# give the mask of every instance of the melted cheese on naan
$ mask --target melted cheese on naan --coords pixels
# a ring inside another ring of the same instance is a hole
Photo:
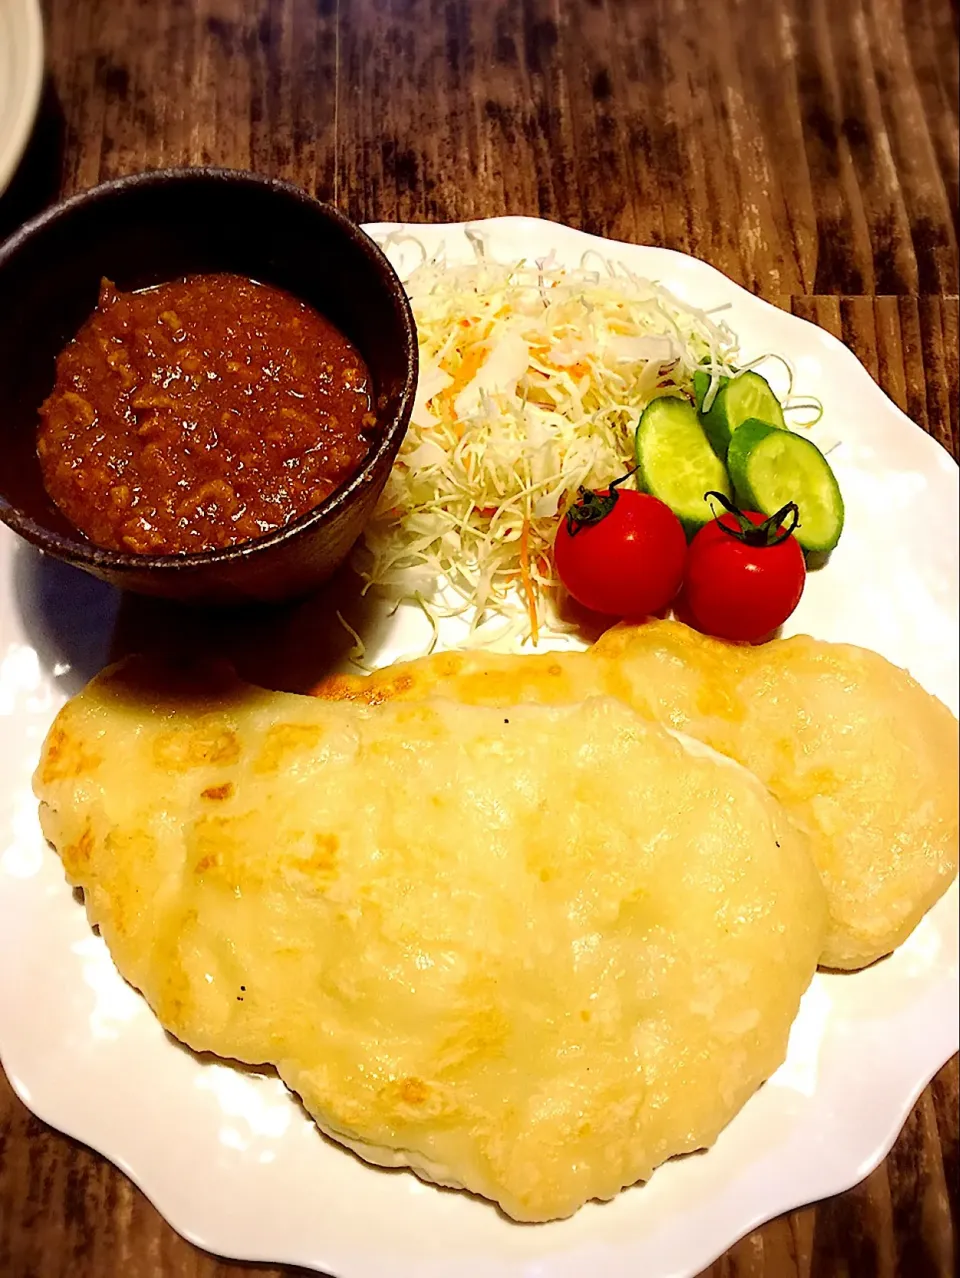
[[[826,914],[823,890],[802,836],[754,778],[727,761],[693,756],[667,733],[609,697],[570,707],[478,708],[443,700],[371,707],[263,691],[229,681],[217,687],[159,686],[149,668],[133,661],[104,674],[62,710],[49,734],[35,780],[43,826],[124,976],[145,994],[164,1026],[193,1048],[252,1063],[273,1062],[325,1131],[377,1163],[409,1165],[427,1178],[484,1194],[520,1221],[565,1217],[590,1198],[609,1198],[673,1155],[707,1145],[784,1058],[788,1032],[821,950]]]

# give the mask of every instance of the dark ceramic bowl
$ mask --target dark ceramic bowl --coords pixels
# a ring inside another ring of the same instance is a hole
[[[378,246],[344,215],[290,185],[244,172],[198,168],[150,172],[104,184],[45,211],[0,247],[0,519],[41,550],[122,588],[197,603],[215,605],[286,599],[307,593],[340,566],[373,511],[407,427],[417,379],[416,327],[400,281]],[[229,548],[188,555],[149,556],[123,553],[97,547],[67,521],[45,493],[35,447],[39,407],[54,383],[56,357],[96,307],[101,278],[107,276],[123,290],[138,289],[196,272],[235,272],[285,289],[330,318],[357,346],[371,372],[381,429],[359,473],[316,508],[275,532]]]

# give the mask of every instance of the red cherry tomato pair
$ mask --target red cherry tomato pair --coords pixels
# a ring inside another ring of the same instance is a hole
[[[712,494],[727,508],[723,514],[700,529],[688,548],[682,524],[666,504],[649,494],[616,488],[620,480],[597,492],[581,489],[579,499],[559,526],[554,546],[555,567],[562,582],[572,597],[591,610],[618,617],[637,617],[663,611],[680,595],[678,610],[703,632],[730,640],[759,641],[789,618],[801,598],[805,580],[805,565],[801,548],[791,534],[797,522],[797,509],[792,503],[773,516],[736,510],[721,494]]]

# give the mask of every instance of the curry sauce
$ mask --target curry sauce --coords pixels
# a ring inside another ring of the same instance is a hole
[[[369,372],[355,347],[329,320],[285,291],[232,274],[196,275],[139,292],[122,293],[104,279],[97,309],[58,358],[55,386],[41,407],[37,449],[47,491],[59,508],[92,542],[120,551],[156,555],[201,552],[246,541],[282,527],[319,504],[360,469],[375,425]]]

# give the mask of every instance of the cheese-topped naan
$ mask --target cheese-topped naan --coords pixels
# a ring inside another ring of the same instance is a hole
[[[795,824],[806,833],[828,894],[830,923],[821,960],[824,966],[851,969],[865,966],[898,946],[956,877],[958,860],[958,725],[951,712],[904,672],[870,650],[801,636],[747,647],[711,639],[673,620],[611,628],[588,652],[516,656],[449,652],[389,667],[368,677],[335,676],[317,687],[317,695],[375,704],[440,695],[479,705],[509,706],[525,702],[560,705],[600,694],[618,697],[642,716],[687,733],[751,770],[781,803]]]
[[[590,1198],[609,1198],[673,1155],[707,1145],[784,1058],[790,1026],[821,951],[826,915],[824,893],[803,837],[754,778],[728,761],[698,756],[612,698],[566,707],[521,706],[504,711],[443,700],[369,707],[259,690],[228,680],[216,686],[160,685],[148,667],[132,661],[103,674],[62,710],[48,736],[35,780],[43,826],[124,976],[143,992],[164,1026],[193,1048],[252,1063],[273,1062],[325,1131],[376,1163],[411,1166],[425,1178],[485,1194],[518,1220],[565,1217]]]

